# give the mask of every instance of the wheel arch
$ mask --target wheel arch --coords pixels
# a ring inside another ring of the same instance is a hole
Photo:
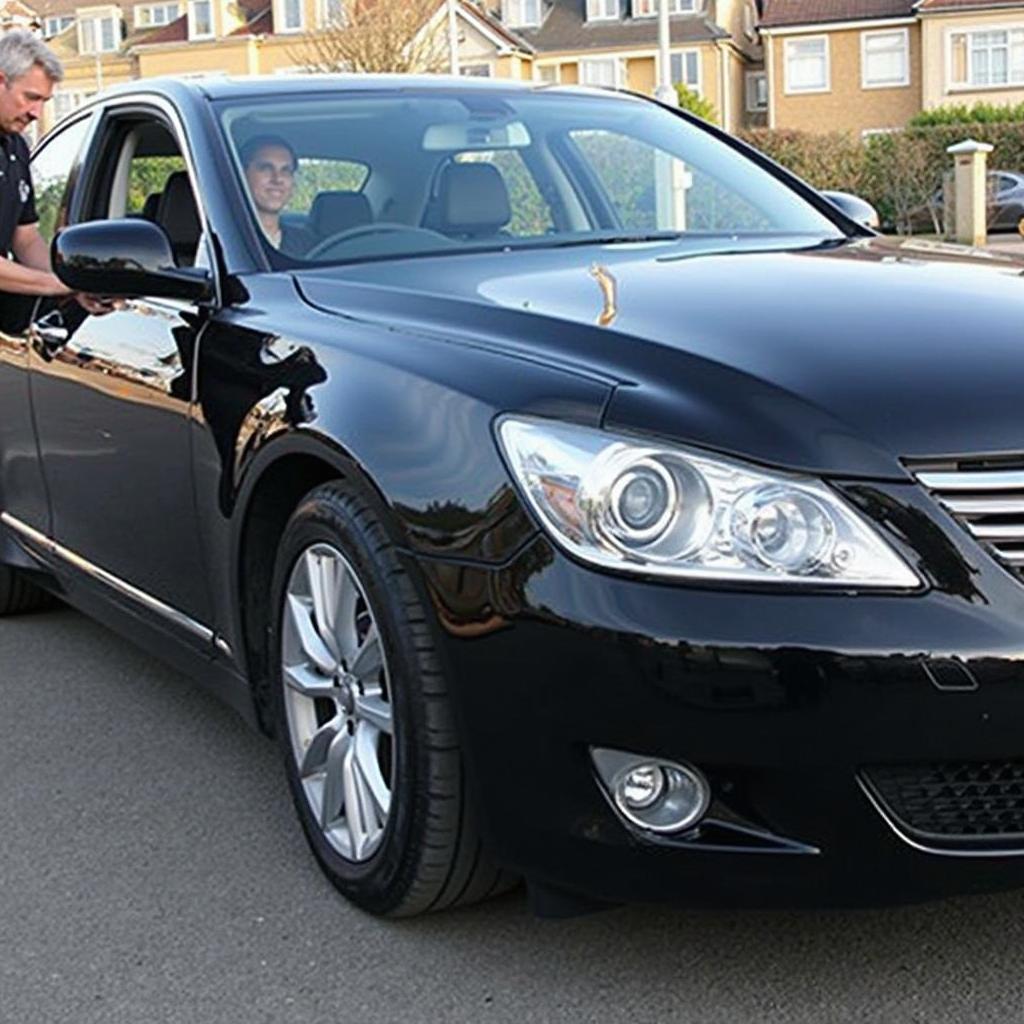
[[[303,434],[280,438],[267,445],[249,467],[234,510],[237,524],[234,537],[231,581],[233,593],[237,596],[235,634],[243,649],[238,652],[247,672],[260,728],[269,734],[274,732],[269,697],[269,630],[272,611],[266,598],[270,589],[278,543],[288,521],[307,493],[329,480],[344,479],[359,482],[385,515],[389,506],[375,480],[347,450],[329,439]]]

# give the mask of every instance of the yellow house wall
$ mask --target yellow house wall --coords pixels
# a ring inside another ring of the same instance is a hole
[[[232,75],[243,75],[249,73],[249,64],[246,53],[249,41],[245,36],[230,40],[212,40],[208,42],[196,42],[165,48],[152,48],[142,47],[136,50],[139,66],[139,77],[144,78],[162,75],[177,75],[208,72],[222,72]]]
[[[900,127],[921,108],[922,82],[921,56],[922,52],[919,25],[895,26],[909,28],[910,56],[910,85],[902,88],[862,89],[861,46],[861,30],[848,30],[823,33],[829,40],[830,79],[828,93],[785,94],[785,40],[807,36],[770,36],[769,40],[772,47],[770,84],[774,117],[773,127],[798,129],[822,133],[836,131],[859,134],[865,130]]]
[[[926,109],[946,105],[984,102],[996,104],[1015,104],[1024,102],[1024,87],[1010,88],[953,88],[949,81],[948,56],[948,38],[951,31],[976,28],[1024,28],[1024,12],[1019,9],[947,16],[929,16],[922,19],[922,45],[924,58],[923,105]]]
[[[653,57],[627,58],[626,76],[628,89],[649,95],[653,94],[657,85],[656,76],[656,62]]]

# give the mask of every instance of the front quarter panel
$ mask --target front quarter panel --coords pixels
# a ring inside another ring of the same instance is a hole
[[[501,412],[514,411],[598,426],[610,387],[566,372],[458,344],[322,313],[304,305],[287,276],[262,274],[247,281],[248,301],[241,307],[222,312],[204,334],[200,348],[194,413],[197,493],[225,628],[235,601],[237,552],[251,498],[264,474],[283,459],[314,456],[341,474],[358,471],[390,509],[405,545],[416,554],[499,565],[514,555],[537,531],[515,494],[493,437],[492,422]]]

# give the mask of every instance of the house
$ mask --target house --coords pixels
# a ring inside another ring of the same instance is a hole
[[[542,81],[623,87],[651,95],[659,79],[658,56],[658,0],[487,0],[488,8],[533,49],[532,78]],[[749,124],[763,123],[768,108],[755,0],[670,0],[671,78],[711,101],[727,131]]]
[[[30,2],[26,11],[64,62],[67,77],[57,90],[47,121],[59,120],[96,92],[117,82],[159,75],[259,74],[305,71],[304,39],[325,26],[339,22],[351,0],[143,0],[133,3],[104,3],[100,0],[6,0],[11,9]],[[465,74],[543,81],[618,86],[651,95],[658,80],[658,0],[458,0],[457,18],[460,71]],[[767,85],[757,29],[757,0],[670,0],[671,78],[710,100],[727,130],[767,121]],[[438,0],[437,11],[424,31],[447,33],[446,5]]]
[[[863,135],[900,128],[916,113],[939,106],[977,102],[1024,103],[1024,3],[1001,0],[765,0],[759,27],[764,43],[769,127],[820,131],[843,131]]]

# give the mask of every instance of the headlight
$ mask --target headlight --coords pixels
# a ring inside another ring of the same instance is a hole
[[[497,430],[501,448],[527,501],[557,544],[585,561],[607,567],[667,577],[909,589],[921,585],[917,575],[859,514],[821,481],[774,473],[676,446],[662,445],[560,422],[511,417],[501,418]]]

